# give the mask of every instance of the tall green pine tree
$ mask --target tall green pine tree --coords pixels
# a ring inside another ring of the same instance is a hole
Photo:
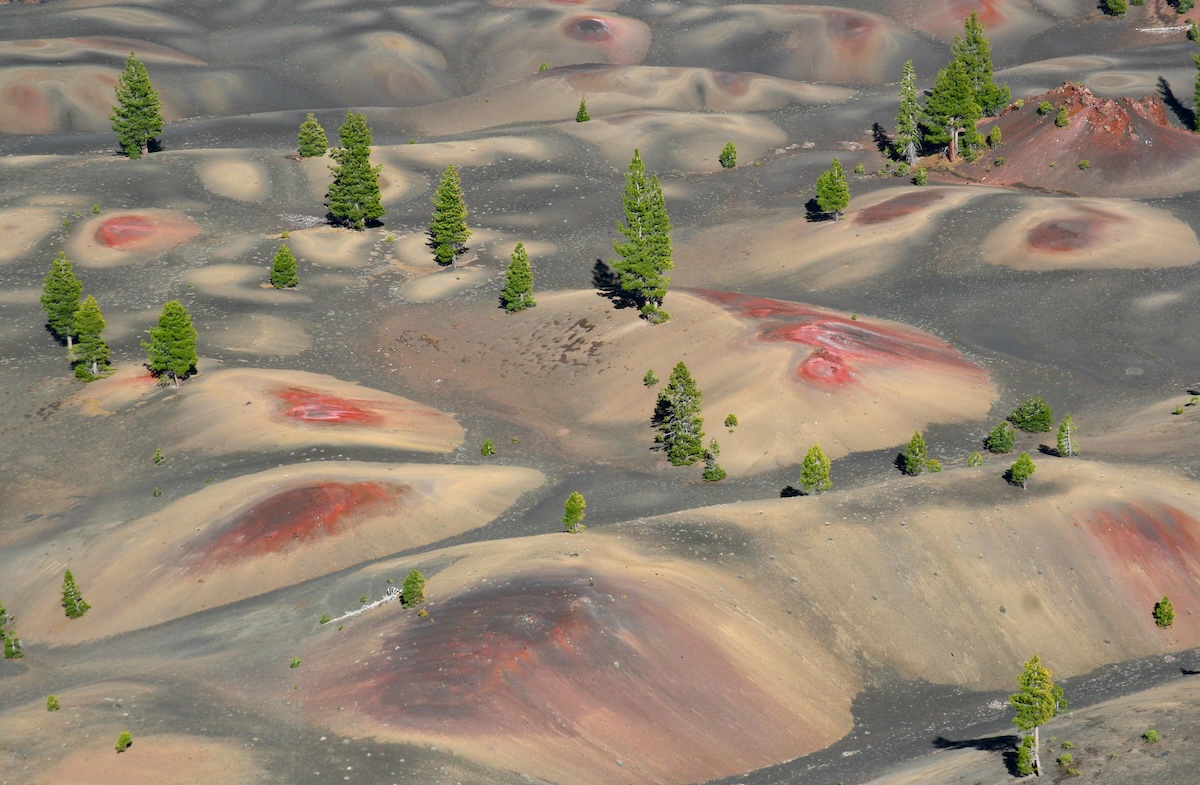
[[[1054,717],[1056,713],[1066,708],[1066,702],[1063,697],[1063,690],[1053,682],[1051,671],[1041,664],[1040,657],[1036,655],[1025,664],[1022,672],[1018,679],[1019,691],[1008,699],[1009,704],[1017,710],[1012,722],[1024,733],[1033,732],[1033,759],[1039,778],[1042,772],[1040,756],[1040,742],[1039,731],[1040,727]]]
[[[149,143],[162,131],[163,118],[161,102],[151,82],[145,65],[131,52],[115,87],[117,103],[110,116],[112,130],[116,133],[119,144],[129,158],[136,159],[148,154]]]
[[[610,263],[619,276],[621,288],[640,304],[642,315],[651,323],[661,323],[670,317],[661,307],[671,278],[666,274],[673,268],[672,246],[669,234],[672,228],[661,185],[656,175],[647,180],[645,167],[640,157],[639,151],[635,149],[630,165],[622,198],[625,224],[617,223],[617,230],[626,239],[614,241],[614,249],[621,258]]]
[[[704,450],[701,410],[702,395],[685,364],[681,361],[674,368],[667,384],[659,394],[656,415],[659,431],[656,441],[663,444],[669,461],[676,466],[691,465],[704,456]]]
[[[270,277],[270,281],[273,287],[278,289],[294,287],[298,284],[298,275],[296,259],[287,244],[282,244],[274,257]]]
[[[823,452],[819,445],[813,445],[807,453],[802,465],[799,481],[806,494],[817,494],[830,489],[833,485],[830,475],[831,469],[831,462]]]
[[[43,290],[40,300],[45,310],[50,328],[55,336],[66,341],[70,350],[74,333],[74,316],[80,306],[83,283],[74,275],[72,262],[61,251],[53,261],[50,270],[44,279]]]
[[[298,150],[301,157],[313,157],[324,156],[328,148],[328,139],[324,129],[317,120],[313,113],[308,113],[301,125],[298,134]]]
[[[834,158],[830,167],[818,177],[816,184],[816,199],[818,207],[822,212],[833,215],[835,221],[839,220],[842,213],[848,205],[850,200],[849,186],[839,159]]]
[[[89,294],[76,313],[74,320],[74,330],[77,341],[74,354],[76,376],[83,381],[92,381],[108,370],[110,351],[102,336],[106,325],[95,298]]]
[[[468,213],[458,172],[452,163],[443,172],[433,198],[434,209],[429,230],[430,242],[434,249],[437,262],[442,265],[451,265],[466,249],[465,243],[472,233],[468,228],[466,220]]]
[[[141,343],[147,353],[149,370],[160,378],[166,373],[178,387],[181,377],[185,377],[194,369],[198,359],[196,348],[197,333],[185,308],[177,299],[166,303],[161,313],[156,327],[150,329],[150,341]]]
[[[916,75],[913,63],[910,59],[904,64],[900,89],[900,105],[896,122],[893,150],[895,156],[906,160],[910,166],[915,164],[917,156],[917,145],[920,141],[918,124],[921,112],[916,85]]]
[[[346,119],[339,129],[339,136],[342,146],[331,152],[335,165],[330,167],[333,177],[326,196],[326,204],[334,220],[356,230],[364,229],[367,221],[377,220],[386,213],[382,204],[379,177],[382,167],[373,167],[370,163],[370,149],[373,141],[372,134],[362,113],[348,113]]]
[[[536,306],[536,301],[532,294],[533,274],[527,253],[522,243],[518,243],[515,248],[505,275],[505,283],[501,298],[504,307],[508,312],[513,312]]]
[[[1001,108],[1011,101],[1011,93],[1007,85],[999,86],[994,81],[990,41],[984,35],[984,27],[977,11],[972,13],[965,21],[963,36],[956,36],[952,46],[952,52],[956,60],[962,64],[976,102],[983,114],[991,117]]]
[[[586,502],[584,497],[578,492],[572,492],[564,503],[564,514],[562,520],[563,525],[566,531],[572,533],[578,533],[584,530],[585,526],[582,522],[585,517]]]
[[[968,76],[961,62],[955,59],[950,65],[938,72],[933,89],[927,101],[921,123],[924,129],[923,139],[926,144],[935,146],[948,145],[950,161],[956,161],[961,146],[970,147],[979,144],[979,135],[976,129],[976,121],[981,117],[981,110],[975,99]]]
[[[927,445],[921,433],[917,430],[906,447],[901,458],[901,468],[903,473],[910,476],[920,475],[927,467],[929,459]]]

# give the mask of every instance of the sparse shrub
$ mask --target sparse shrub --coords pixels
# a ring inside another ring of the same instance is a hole
[[[726,417],[724,421],[724,425],[732,432],[738,425],[738,419],[737,415],[731,413]]]
[[[160,448],[156,448],[156,449],[152,457],[153,464],[160,465],[165,462],[165,457]]]
[[[1062,128],[1067,127],[1070,123],[1070,119],[1067,111],[1065,107],[1059,109],[1056,115],[1055,122],[1056,127]]]
[[[301,658],[292,658],[289,663],[289,668],[294,669],[299,667],[302,663]]]
[[[1047,101],[1042,101],[1039,105],[1037,111],[1038,114],[1043,116],[1048,114],[1049,112],[1053,111],[1053,106],[1051,102]]]
[[[1169,627],[1173,624],[1175,616],[1172,603],[1166,595],[1153,607],[1153,616],[1158,627],[1163,628]]]
[[[384,241],[385,243],[392,244],[396,241],[393,235],[390,234],[385,236]]]
[[[1184,408],[1182,405],[1177,407],[1173,410],[1173,414],[1178,415],[1182,415],[1184,412]]]
[[[323,625],[328,623],[331,621],[331,617],[327,613],[320,616],[319,623]]]
[[[731,140],[723,148],[719,156],[719,162],[722,168],[729,169],[736,167],[737,157],[737,152],[734,144]]]
[[[920,474],[926,469],[929,459],[926,443],[921,433],[917,431],[910,440],[901,456],[901,469],[904,474],[911,476],[916,476]]]
[[[1014,106],[1019,109],[1023,108],[1025,104],[1024,99],[1018,99],[1014,102]]]
[[[61,604],[67,617],[72,619],[81,618],[91,607],[82,597],[71,571],[65,570],[62,588],[62,600]]]
[[[280,235],[280,239],[286,239],[290,238],[290,232],[287,230],[283,230]]]
[[[1062,749],[1067,750],[1073,749],[1075,745],[1070,741],[1064,741],[1062,744]]]
[[[1082,159],[1078,164],[1078,168],[1082,171],[1087,171],[1091,165],[1090,160],[1086,159]]]
[[[58,711],[60,708],[60,703],[56,696],[51,694],[46,698],[46,708],[48,712]]]
[[[1034,773],[1033,756],[1033,743],[1034,741],[1032,736],[1024,736],[1018,746],[1016,766],[1019,776],[1028,776]]]
[[[1043,398],[1036,396],[1030,396],[1010,413],[1006,419],[1018,429],[1028,433],[1041,433],[1050,431],[1053,423],[1053,412]]]
[[[901,161],[896,163],[893,174],[897,177],[904,177],[909,173],[911,166],[905,161]]]
[[[418,618],[428,618],[429,616],[427,609],[421,608],[417,614]]]
[[[1073,753],[1065,752],[1060,754],[1056,760],[1057,764],[1061,767],[1066,768],[1072,765],[1074,761]]]
[[[918,186],[924,186],[928,184],[928,175],[926,167],[918,167],[913,178],[913,183]]]
[[[983,465],[983,455],[978,451],[972,451],[967,458],[967,467],[978,467]]]
[[[363,593],[360,597],[360,603],[365,604],[368,602],[368,595],[367,593]]]
[[[127,731],[121,731],[115,744],[116,753],[122,753],[128,749],[132,744],[133,739],[131,733]]]
[[[157,498],[162,496],[162,490],[156,486],[153,488],[152,495],[153,497]]]
[[[420,571],[413,569],[407,575],[402,588],[401,602],[404,607],[412,607],[423,601],[425,596],[424,592],[426,581],[424,576]]]
[[[1025,490],[1027,481],[1035,471],[1036,466],[1028,453],[1022,452],[1010,468],[1008,474],[1008,478],[1009,482],[1015,485],[1019,485]]]
[[[495,456],[496,452],[493,442],[490,438],[485,438],[481,446],[481,454],[485,457]]]
[[[521,443],[521,440],[519,436],[513,436],[510,440],[511,444],[517,445]]]
[[[93,204],[91,210],[92,214],[96,215],[100,214],[101,210],[101,206],[97,203],[98,204]]]
[[[586,98],[581,98],[576,117],[576,122],[580,123],[589,121],[591,119],[586,106]]]
[[[999,167],[1004,166],[1006,162],[1006,157],[1001,156],[994,159],[994,166]]]
[[[859,162],[854,168],[854,173],[860,175],[865,174],[866,170],[865,164]]]
[[[572,533],[579,533],[586,527],[581,523],[585,516],[586,502],[582,494],[573,491],[565,502],[562,523],[566,531]]]
[[[926,470],[931,473],[937,473],[942,471],[943,469],[941,462],[935,458],[931,458],[927,461]]]
[[[1153,729],[1148,729],[1142,736],[1146,743],[1151,744],[1157,743],[1159,740],[1159,735],[1157,731]]]
[[[549,66],[547,62],[541,62],[538,68],[539,73],[549,70]]]
[[[1002,132],[999,126],[995,125],[988,134],[987,140],[988,146],[993,149],[994,149],[1000,145],[1002,140]]]
[[[653,369],[647,371],[643,378],[643,384],[647,387],[652,387],[658,384],[660,380]]]

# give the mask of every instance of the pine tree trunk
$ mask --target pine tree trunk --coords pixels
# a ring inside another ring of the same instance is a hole
[[[67,337],[68,359],[70,361],[74,361],[73,344],[73,337],[69,334],[65,337]]]
[[[1038,777],[1042,777],[1042,770],[1040,756],[1040,745],[1039,726],[1034,726],[1034,761],[1036,773]]]
[[[951,140],[948,152],[949,163],[956,163],[958,156],[958,139],[959,131],[957,126],[951,129]]]
[[[92,368],[91,373],[92,371],[93,376],[98,376],[98,360],[93,360],[92,364]]]
[[[148,156],[148,142],[141,145],[141,155],[143,158]]]
[[[174,384],[176,388],[180,387],[180,383],[179,378],[174,372],[171,373],[172,377],[174,381]]]

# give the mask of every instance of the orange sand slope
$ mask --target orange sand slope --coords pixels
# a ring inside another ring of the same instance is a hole
[[[485,524],[497,516],[521,494],[541,484],[544,476],[532,469],[491,466],[472,467],[346,462],[315,462],[282,467],[220,483],[164,507],[160,511],[135,522],[107,524],[69,537],[73,542],[37,554],[13,551],[2,556],[10,608],[20,608],[26,642],[68,643],[144,627],[275,590],[395,552],[421,546]],[[93,609],[84,618],[67,622],[58,606],[57,586],[65,569],[71,568]]]

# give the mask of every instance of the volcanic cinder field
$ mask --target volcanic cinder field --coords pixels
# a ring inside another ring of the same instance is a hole
[[[1089,0],[867,0],[791,5],[610,0],[224,0],[0,0],[0,598],[24,657],[0,660],[0,784],[462,784],[998,785],[1013,780],[1016,733],[1006,701],[1025,662],[1038,653],[1064,687],[1072,710],[1041,729],[1048,777],[1070,776],[1054,759],[1069,739],[1082,782],[1128,785],[1193,784],[1200,759],[1200,465],[1200,243],[1200,135],[1193,131],[1194,44],[1175,1],[1150,0],[1117,19]],[[1014,99],[977,125],[1001,141],[951,163],[941,145],[919,150],[929,182],[917,183],[890,151],[904,63],[912,60],[922,101],[972,12],[985,23],[997,74]],[[622,300],[611,268],[626,170],[635,149],[663,185],[674,250],[665,324],[652,324]],[[331,222],[325,203],[333,156],[298,157],[297,129],[311,111],[334,141],[348,111],[366,116],[386,215],[359,232]],[[115,372],[90,384],[78,381],[39,301],[48,268],[61,251],[103,311]],[[702,463],[672,467],[655,437],[656,396],[681,361],[702,390],[705,440],[718,439],[725,480],[705,483]],[[166,125],[146,158],[127,160],[109,127],[116,82],[131,51],[144,63],[162,101]],[[192,315],[200,360],[179,386],[151,376],[142,346],[165,301],[178,299]],[[1012,454],[987,453],[982,439],[1029,395],[1074,418],[1081,456],[1060,457],[1054,433],[1019,433]],[[437,178],[450,163],[460,172],[472,235],[454,266],[438,266],[427,236]],[[529,251],[537,307],[507,314],[498,298],[515,244]],[[840,221],[814,212],[815,181],[838,158],[852,194]],[[802,494],[799,466],[815,443],[832,459],[832,490]],[[918,431],[943,471],[906,477],[897,456]],[[269,264],[283,242],[298,258],[298,287],[273,289]],[[412,569],[426,576],[425,602],[407,609],[392,596]],[[564,503],[574,490],[586,498],[586,532],[563,532]],[[66,569],[92,608],[71,620],[60,603]],[[1018,452],[1037,463],[1025,488],[1005,480]],[[1175,624],[1158,628],[1151,610],[1169,595]],[[727,141],[737,146],[736,168],[718,161]]]

